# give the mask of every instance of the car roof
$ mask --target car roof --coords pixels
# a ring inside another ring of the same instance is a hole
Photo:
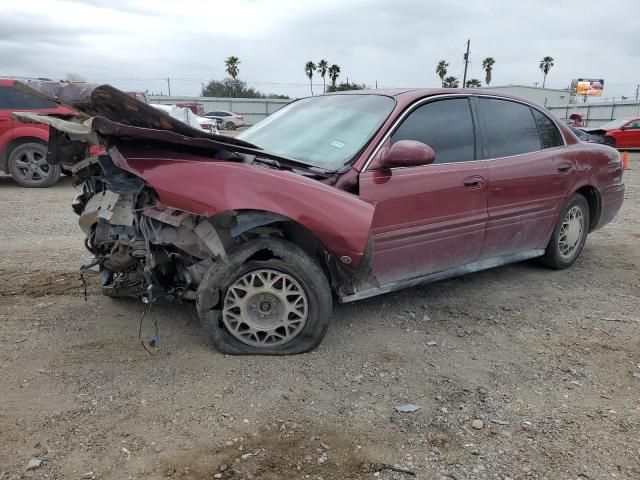
[[[538,108],[542,107],[524,98],[490,90],[491,89],[467,88],[396,88],[392,89],[373,89],[353,90],[341,92],[330,93],[324,95],[377,95],[393,97],[400,105],[405,106],[419,99],[431,96],[446,95],[479,95],[496,97],[518,101]]]

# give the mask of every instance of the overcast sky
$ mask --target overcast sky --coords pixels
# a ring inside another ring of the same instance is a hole
[[[199,94],[201,82],[225,77],[224,59],[231,54],[240,57],[240,78],[262,91],[301,96],[310,94],[303,68],[306,61],[325,59],[342,67],[341,79],[388,87],[427,87],[440,85],[434,69],[440,58],[450,62],[449,74],[462,78],[465,40],[471,39],[471,62],[468,77],[484,80],[482,59],[491,55],[495,60],[492,85],[517,84],[533,85],[544,77],[538,66],[540,59],[548,54],[556,60],[547,80],[547,87],[566,88],[573,77],[605,78],[605,96],[632,96],[640,79],[640,44],[638,38],[640,11],[638,0],[615,0],[604,3],[553,0],[319,0],[315,1],[291,0],[0,0],[0,75],[64,78],[67,73],[76,73],[95,83],[109,83],[125,90],[167,91],[166,77],[170,77],[172,94]]]

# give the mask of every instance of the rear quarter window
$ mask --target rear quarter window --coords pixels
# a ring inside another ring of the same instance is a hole
[[[558,147],[563,145],[563,139],[560,132],[555,124],[551,119],[541,112],[532,108],[533,115],[537,126],[540,138],[542,144],[542,148],[551,148]]]
[[[40,97],[26,94],[17,90],[10,86],[2,86],[0,89],[0,109],[18,110],[45,109],[53,109],[57,107],[56,103]]]
[[[529,106],[527,105],[507,100],[488,98],[479,98],[478,103],[484,126],[484,158],[499,158],[532,152],[541,149],[542,145],[535,119]]]

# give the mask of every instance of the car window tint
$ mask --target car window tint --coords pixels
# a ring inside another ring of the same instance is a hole
[[[43,98],[26,94],[7,86],[8,87],[0,87],[0,109],[35,109],[56,108],[57,104],[56,103]]]
[[[475,141],[474,126],[468,99],[464,98],[456,98],[431,102],[419,107],[411,113],[407,117],[393,134],[391,138],[392,143],[402,140],[413,140],[422,142],[432,147],[436,155],[435,163],[448,163],[470,161],[475,159]]]
[[[541,142],[533,115],[529,106],[511,101],[488,98],[479,98],[478,102],[484,123],[484,158],[497,158],[526,153],[541,149]]]
[[[537,126],[541,142],[542,142],[542,148],[551,148],[561,146],[563,145],[561,134],[557,127],[551,119],[538,110],[531,108]]]
[[[628,128],[633,128],[635,129],[640,128],[640,120],[636,120],[636,121],[631,122],[628,124],[627,125]]]

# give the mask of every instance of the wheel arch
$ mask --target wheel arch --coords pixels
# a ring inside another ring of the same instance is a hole
[[[589,214],[590,219],[589,224],[589,232],[593,231],[599,221],[602,210],[602,205],[601,196],[597,188],[591,185],[584,185],[575,190],[574,194],[577,193],[582,195],[586,199],[589,206]]]
[[[248,209],[220,212],[208,219],[220,231],[227,231],[222,237],[227,238],[227,242],[237,248],[249,239],[242,237],[269,236],[280,236],[301,248],[306,254],[318,264],[325,274],[334,292],[339,292],[343,287],[349,275],[341,269],[341,262],[315,233],[298,221],[283,214],[263,210]],[[269,258],[275,256],[268,248],[253,252],[250,258]]]

